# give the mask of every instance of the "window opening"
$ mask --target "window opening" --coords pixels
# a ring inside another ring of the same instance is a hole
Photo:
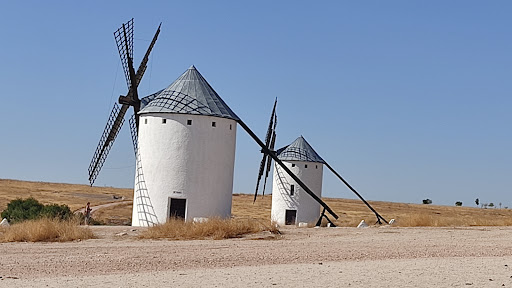
[[[230,130],[232,130],[232,124],[229,125]]]
[[[212,122],[212,127],[216,127],[216,122]]]
[[[187,125],[192,125],[192,120],[187,120]]]
[[[309,165],[305,164],[305,168],[309,167],[307,166]]]
[[[290,195],[293,196],[295,191],[294,190],[294,186],[293,183],[290,187]]]
[[[144,122],[146,125],[148,122],[146,118]]]
[[[292,167],[295,167],[295,164],[292,163]]]
[[[166,119],[162,119],[162,124],[166,124]]]

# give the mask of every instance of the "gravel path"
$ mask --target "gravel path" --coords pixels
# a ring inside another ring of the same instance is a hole
[[[419,228],[373,227],[364,229],[348,228],[286,228],[280,240],[253,240],[270,238],[264,234],[252,238],[222,240],[166,241],[136,240],[132,238],[140,231],[127,227],[91,227],[102,238],[79,242],[63,243],[10,243],[0,244],[0,262],[2,266],[0,287],[77,287],[93,285],[99,287],[262,287],[288,286],[309,287],[327,286],[336,287],[512,287],[512,227],[436,228]],[[114,236],[121,232],[128,233],[123,236]]]
[[[131,203],[134,201],[130,200],[125,200],[117,202],[116,202],[99,205],[89,207],[91,208],[91,215],[92,215],[98,210],[105,208],[119,205],[127,203]],[[75,211],[74,213],[85,213],[85,207]]]

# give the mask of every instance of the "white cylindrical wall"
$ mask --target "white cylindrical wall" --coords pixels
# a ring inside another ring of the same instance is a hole
[[[143,186],[136,180],[132,221],[132,226],[145,226],[149,225],[142,210],[151,212],[153,210],[158,223],[165,223],[169,217],[170,205],[170,198],[186,199],[185,220],[191,220],[196,217],[218,217],[225,218],[230,217],[231,212],[236,136],[236,122],[231,119],[208,116],[183,114],[159,113],[141,114],[139,125],[138,142],[139,154],[137,160],[140,160],[138,173],[143,172]]]
[[[301,222],[316,223],[320,215],[320,209],[321,205],[315,200],[294,181],[284,170],[279,164],[275,163],[274,166],[273,179],[272,200],[271,217],[272,221],[279,225],[285,225],[286,210],[296,210],[296,220],[294,224]],[[300,179],[320,198],[322,189],[323,164],[315,162],[293,161],[283,161],[288,168]],[[291,196],[291,185],[294,185],[294,192]]]

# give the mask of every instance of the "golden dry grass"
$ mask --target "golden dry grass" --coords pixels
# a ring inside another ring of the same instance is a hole
[[[483,209],[479,208],[400,203],[376,201],[368,201],[386,220],[396,219],[395,225],[404,227],[423,226],[436,226],[440,227],[453,226],[512,226],[512,209]],[[112,195],[120,195],[132,200],[133,194],[133,189],[122,189],[106,187],[91,187],[84,185],[62,184],[38,182],[29,182],[13,180],[0,180],[0,212],[4,209],[9,201],[18,197],[26,198],[31,196],[46,204],[50,203],[67,204],[73,209],[81,208],[89,200],[93,206],[113,202]],[[324,198],[325,202],[338,214],[339,219],[333,222],[338,226],[355,227],[363,219],[369,224],[375,224],[376,216],[360,200],[352,199],[344,199]],[[253,204],[253,195],[243,194],[235,194],[233,198],[232,215],[234,219],[255,219],[270,226],[271,195],[261,196]],[[118,206],[98,210],[94,212],[94,218],[103,222],[115,224],[127,223],[131,217],[132,209],[132,204],[122,204]]]
[[[428,226],[435,227],[464,226],[507,226],[512,225],[512,210],[508,209],[484,209],[472,207],[464,207],[416,204],[399,203],[375,201],[368,201],[386,220],[396,219],[395,225],[403,227]],[[377,221],[375,216],[360,200],[346,199],[330,199],[328,198],[324,200],[334,211],[339,212],[340,217],[335,223],[341,226],[346,226],[355,227],[363,219],[369,224],[373,224]]]
[[[53,219],[42,218],[42,219],[21,222],[8,227],[2,227],[0,230],[0,242],[62,242],[78,240],[78,239],[82,240],[94,238],[92,231],[90,229],[79,226],[76,221],[64,221]]]
[[[60,205],[65,204],[69,206],[72,211],[82,208],[90,201],[92,206],[119,201],[113,197],[123,197],[127,200],[133,199],[133,189],[124,189],[108,187],[92,187],[84,185],[25,181],[0,179],[0,211],[4,210],[9,202],[17,198],[25,198],[32,197],[44,204],[56,203]]]
[[[387,220],[396,219],[395,226],[407,227],[424,226],[440,227],[459,226],[512,226],[512,209],[485,209],[470,207],[464,207],[401,203],[377,201],[368,201],[376,211]],[[322,198],[339,217],[336,221],[329,215],[330,219],[338,226],[347,227],[356,227],[361,220],[365,220],[369,225],[376,223],[376,217],[370,209],[360,200],[351,199]],[[232,213],[234,217],[249,217],[263,221],[270,222],[271,195],[261,197],[260,195],[253,205],[253,195],[248,195],[241,194],[234,195]]]
[[[195,223],[190,221],[185,221],[174,219],[170,219],[167,223],[151,227],[138,236],[142,239],[162,239],[183,240],[206,239],[220,239],[237,238],[244,235],[256,233],[264,231],[269,231],[274,233],[278,232],[277,228],[264,225],[261,222],[250,219],[224,219],[212,218],[207,221],[199,223]]]
[[[103,208],[98,210],[94,212],[93,217],[95,220],[108,225],[131,225],[132,209],[132,203],[122,203],[118,205],[110,207]]]

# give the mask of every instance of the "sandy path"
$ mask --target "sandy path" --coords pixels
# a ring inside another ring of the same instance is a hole
[[[97,287],[269,287],[281,286],[317,287],[321,286],[342,287],[512,287],[512,227],[450,228],[375,228],[285,229],[283,240],[254,240],[242,239],[191,241],[145,241],[129,239],[136,232],[129,227],[92,227],[104,238],[70,243],[8,243],[0,245],[0,262],[2,266],[0,287],[77,287],[93,285]],[[112,236],[124,230],[130,234],[121,238]]]
[[[134,201],[130,200],[125,200],[117,202],[116,202],[99,205],[89,207],[91,208],[91,215],[92,215],[98,210],[105,208],[119,205],[127,203],[131,203]],[[85,213],[85,207],[75,211],[74,213]]]

